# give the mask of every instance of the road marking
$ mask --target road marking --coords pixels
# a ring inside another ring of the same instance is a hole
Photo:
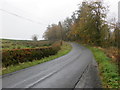
[[[58,67],[61,67],[57,70],[51,73],[50,73],[47,75],[43,77],[31,84],[26,86],[25,88],[31,88],[43,80],[51,76],[55,73],[59,71],[66,65],[72,62],[73,60],[72,61],[65,63],[64,61],[65,65],[63,64]]]
[[[21,84],[24,83],[24,82],[34,78],[39,76],[44,72],[40,73],[36,75],[35,75],[32,77],[30,77],[20,82],[15,84],[16,85],[14,85],[9,88],[15,88],[16,86]],[[48,73],[48,75],[49,75],[49,74]]]
[[[25,88],[30,88],[34,86],[43,80],[51,76],[55,73],[56,73],[56,71],[51,73],[50,73],[47,75],[41,78],[33,83],[26,86]]]

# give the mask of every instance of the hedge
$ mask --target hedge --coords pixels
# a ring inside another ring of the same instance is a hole
[[[58,51],[59,49],[60,51],[60,44],[53,44],[52,46],[46,47],[37,48],[29,49],[31,48],[25,49],[19,49],[5,50],[2,51],[2,67],[8,67],[9,66],[18,64],[31,61],[32,62],[34,60],[38,60],[42,58],[47,57],[51,55],[55,55]]]

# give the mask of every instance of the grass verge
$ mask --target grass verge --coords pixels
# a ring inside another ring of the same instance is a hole
[[[120,81],[120,77],[118,71],[118,67],[115,63],[111,62],[111,58],[107,57],[105,53],[101,50],[95,47],[87,46],[93,53],[95,58],[98,63],[100,74],[100,75],[102,82],[103,88],[120,88],[119,81]]]
[[[56,55],[51,55],[53,56],[46,57],[42,59],[33,61],[34,62],[27,62],[17,65],[13,66],[9,66],[8,68],[2,70],[2,74],[1,72],[0,75],[8,74],[9,73],[17,71],[23,69],[33,66],[39,64],[52,60],[62,56],[66,54],[71,51],[72,47],[71,45],[65,42],[64,42],[62,46],[61,47],[61,51],[60,49]]]

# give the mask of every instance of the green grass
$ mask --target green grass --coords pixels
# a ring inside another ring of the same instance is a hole
[[[120,77],[118,72],[118,68],[116,64],[111,62],[111,58],[108,58],[105,53],[101,50],[100,49],[88,46],[87,46],[93,53],[95,58],[98,63],[99,67],[100,75],[102,82],[104,88],[120,88],[120,83],[119,85]]]
[[[13,66],[9,66],[8,68],[2,70],[2,73],[0,75],[2,74],[2,75],[13,72],[23,69],[33,66],[39,64],[52,60],[62,56],[68,53],[69,51],[70,53],[71,47],[72,49],[71,45],[65,42],[64,42],[62,46],[61,45],[61,49],[62,50],[58,51],[59,52],[55,55],[44,58],[40,60],[35,60],[32,62],[25,62],[25,63]]]

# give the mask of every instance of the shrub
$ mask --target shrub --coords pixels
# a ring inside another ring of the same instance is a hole
[[[56,44],[53,45],[48,47],[44,47],[31,49],[30,48],[28,49],[19,49],[5,50],[2,51],[2,65],[3,67],[7,67],[13,65],[22,63],[30,61],[32,62],[33,60],[37,60],[45,57],[49,57],[48,56],[56,54],[58,51],[59,49],[60,51],[60,45],[56,43]]]

